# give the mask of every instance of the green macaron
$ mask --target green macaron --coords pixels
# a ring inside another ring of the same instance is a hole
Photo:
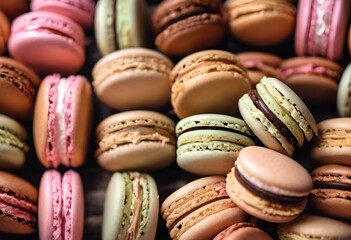
[[[178,122],[176,128],[176,132],[178,137],[177,142],[177,164],[183,169],[189,172],[200,175],[213,175],[218,174],[223,175],[229,172],[235,161],[240,150],[247,146],[255,145],[253,139],[254,135],[246,123],[241,119],[235,117],[219,114],[199,114],[185,118]]]
[[[25,153],[29,150],[28,146],[25,142],[27,138],[27,133],[24,127],[19,123],[15,120],[5,115],[0,114],[0,167],[9,169],[18,168],[24,165],[25,161]]]
[[[317,133],[317,126],[313,116],[305,104],[295,92],[282,82],[277,79],[269,77],[263,77],[256,86],[256,89],[251,90],[240,98],[238,104],[241,115],[245,121],[255,134],[261,141],[267,147],[287,155],[291,156],[296,148],[302,146],[305,140],[310,141]]]
[[[115,172],[112,176],[107,187],[104,205],[102,229],[102,240],[129,239],[146,240],[155,238],[156,233],[159,209],[159,198],[156,184],[154,180],[150,175],[137,172]]]

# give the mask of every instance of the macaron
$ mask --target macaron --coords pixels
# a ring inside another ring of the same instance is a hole
[[[160,210],[162,217],[166,222],[170,237],[173,239],[185,240],[196,239],[212,239],[223,230],[236,223],[244,221],[247,215],[246,213],[234,204],[228,196],[225,189],[226,184],[224,176],[211,176],[197,179],[181,187],[166,198],[162,204]]]
[[[172,88],[171,91],[171,103],[177,116],[181,119],[191,115],[206,113],[215,113],[235,116],[239,114],[237,103],[239,99],[242,95],[250,90],[251,86],[246,70],[237,56],[231,52],[219,50],[203,50],[189,55],[178,62],[172,70],[171,75]]]
[[[342,67],[338,64],[328,59],[319,57],[295,57],[284,60],[281,64],[278,70],[279,78],[287,85],[309,106],[332,105],[334,108],[338,85],[342,71]]]
[[[58,74],[54,74],[46,77],[40,86],[37,97],[35,107],[33,123],[33,130],[34,144],[37,156],[40,162],[47,168],[56,168],[61,164],[70,167],[79,167],[84,163],[86,156],[92,120],[92,92],[91,87],[88,81],[85,77],[78,75],[72,75],[66,78],[62,77]]]
[[[230,240],[241,239],[239,240],[248,239],[271,240],[273,240],[268,234],[253,225],[253,224],[245,222],[241,222],[233,225],[227,228],[217,235],[213,240]]]
[[[351,89],[351,65],[350,62],[344,70],[341,77],[337,90],[336,107],[337,107],[338,115],[341,117],[351,117],[351,93],[350,95]]]
[[[25,13],[25,12],[29,11],[29,1],[27,0],[9,0],[5,1],[4,0],[0,1],[0,7],[1,11],[3,11],[11,21],[18,16]]]
[[[16,60],[6,57],[0,57],[0,113],[2,113],[17,119],[31,119],[33,116],[34,107],[37,91],[41,82],[41,80],[35,72],[31,69],[20,62]]]
[[[295,35],[295,50],[297,55],[304,56],[321,56],[333,60],[338,60],[342,57],[346,36],[347,27],[350,11],[350,1],[338,0],[329,1],[311,0],[304,1],[299,1],[298,6]]]
[[[293,221],[289,222],[290,223],[279,224],[279,229],[278,231],[279,235],[279,239],[283,240],[296,239],[331,239],[346,240],[351,239],[351,224],[349,223],[326,217],[321,216],[304,214],[299,217]]]
[[[3,168],[10,169],[19,168],[23,166],[25,162],[26,158],[25,154],[29,149],[29,148],[26,142],[27,138],[27,132],[25,128],[19,123],[15,120],[5,115],[0,114],[0,167]]]
[[[10,33],[10,22],[8,18],[0,8],[0,55],[2,55],[6,50],[7,43]]]
[[[36,231],[38,205],[37,207],[38,197],[38,190],[30,183],[28,181],[17,176],[0,170],[1,203],[0,209],[1,213],[0,220],[0,231],[3,232],[15,234],[28,234],[32,233]]]
[[[311,148],[310,157],[315,161],[320,164],[341,164],[351,166],[351,147],[349,143],[349,136],[351,129],[351,118],[329,118],[318,123],[318,137],[315,139]]]
[[[82,239],[83,235],[84,221],[84,200],[83,185],[79,174],[73,170],[68,170],[62,175],[56,170],[48,170],[41,176],[39,191],[38,213],[38,217],[39,239],[75,239],[77,240]]]
[[[178,122],[176,126],[176,133],[178,137],[177,142],[177,164],[183,169],[194,174],[205,175],[224,175],[230,171],[241,149],[247,146],[255,145],[253,138],[254,136],[252,132],[243,120],[232,116],[217,114],[199,114],[187,117]]]
[[[32,0],[30,6],[32,11],[44,11],[57,13],[65,16],[71,19],[79,24],[86,29],[90,29],[93,25],[95,6],[95,0],[67,0],[63,1],[59,0]]]
[[[277,71],[277,67],[278,68],[283,59],[280,57],[270,53],[262,52],[242,52],[237,55],[246,69],[250,80],[253,86],[259,83],[260,79],[265,76],[270,77],[278,77]]]
[[[214,47],[222,40],[226,32],[226,24],[222,8],[222,4],[220,0],[207,0],[203,1],[193,0],[170,0],[166,1],[162,1],[156,8],[152,16],[152,23],[154,31],[156,35],[155,42],[156,47],[162,52],[168,55],[177,56],[184,56],[197,51]]]
[[[105,56],[98,61],[93,68],[92,73],[94,79],[93,84],[95,92],[99,100],[111,108],[124,111],[142,109],[156,109],[161,107],[170,101],[170,97],[171,87],[169,77],[171,71],[173,67],[172,61],[167,57],[161,53],[151,49],[141,48],[129,48],[116,51]]]
[[[231,0],[226,2],[226,6],[229,16],[229,28],[233,36],[245,43],[253,46],[264,47],[276,45],[286,40],[293,32],[295,27],[296,9],[294,5],[288,1],[284,0],[266,0],[262,1],[248,0]]]
[[[312,189],[312,180],[307,170],[294,160],[287,156],[276,151],[267,148],[256,146],[250,146],[241,150],[233,168],[228,174],[226,180],[226,191],[234,203],[244,211],[253,216],[266,221],[277,223],[288,222],[294,219],[305,209],[309,195]]]
[[[347,220],[351,220],[351,167],[341,165],[331,164],[321,166],[313,170],[311,174],[314,186],[312,191],[310,197],[309,205],[319,214],[327,215],[331,217],[344,219]]]
[[[175,161],[176,150],[175,123],[168,117],[158,112],[148,111],[136,110],[134,111],[127,111],[111,115],[98,124],[96,131],[98,147],[95,155],[100,166],[110,171],[133,170],[144,170],[159,169],[167,166]]]
[[[73,74],[79,71],[85,60],[85,42],[84,33],[81,27],[74,21],[62,15],[45,11],[36,11],[23,14],[15,19],[12,23],[11,28],[11,32],[8,44],[8,49],[11,56],[43,75],[58,73],[66,75]]]
[[[155,238],[157,228],[159,211],[159,197],[156,184],[153,178],[148,174],[136,172],[115,172],[110,179],[108,185],[106,192],[103,209],[102,232],[102,240],[129,239],[147,240]]]
[[[290,89],[287,85],[277,79],[268,77],[263,77],[260,82],[256,85],[256,89],[251,90],[240,98],[239,103],[239,109],[243,119],[254,133],[261,141],[267,147],[290,156],[291,156],[296,148],[302,146],[305,140],[310,141],[317,133],[317,126],[313,116],[305,104],[294,91]]]
[[[99,0],[95,8],[94,25],[95,37],[97,46],[101,55],[105,55],[119,49],[134,47],[144,47],[147,45],[148,41],[147,37],[149,22],[148,6],[145,0]]]

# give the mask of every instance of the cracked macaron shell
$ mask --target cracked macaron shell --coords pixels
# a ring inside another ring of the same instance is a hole
[[[153,27],[156,34],[155,44],[161,52],[163,52],[168,55],[179,56],[185,56],[191,53],[208,48],[215,45],[221,41],[225,34],[226,30],[225,21],[220,1],[216,0],[211,1],[207,0],[201,2],[194,0],[173,0],[169,1],[164,1],[158,5],[154,12],[152,17]],[[206,41],[202,41],[205,37]]]
[[[351,118],[331,118],[325,120],[318,123],[318,135],[316,139],[315,139],[311,148],[310,157],[315,161],[320,164],[341,164],[351,166],[351,143],[350,139],[351,133]]]
[[[267,148],[255,146],[250,146],[241,150],[232,170],[227,176],[226,183],[227,181],[226,189],[229,196],[239,207],[251,215],[270,222],[287,222],[297,217],[304,209],[306,205],[308,196],[312,189],[312,180],[309,173],[298,163],[287,156]],[[238,179],[239,174],[245,181],[245,185],[243,180]],[[281,197],[284,202],[279,202]],[[294,200],[292,203],[289,199]],[[255,192],[251,189],[254,188]]]
[[[314,183],[314,187],[312,191],[310,196],[310,200],[309,204],[311,208],[320,213],[327,215],[331,217],[339,218],[347,220],[351,220],[351,212],[347,210],[351,209],[351,167],[340,165],[332,164],[328,164],[319,167],[313,170],[311,174],[312,179]]]
[[[339,83],[337,91],[337,107],[338,113],[340,117],[351,117],[351,64],[348,64],[344,71],[343,70],[342,76]]]
[[[130,217],[133,216],[137,217],[139,225],[137,226],[135,239],[146,240],[155,238],[157,227],[159,212],[159,197],[157,187],[154,179],[150,175],[136,172],[115,172],[110,179],[107,187],[103,213],[102,230],[102,239],[106,240],[125,239],[128,231],[131,225],[126,223],[130,223]],[[141,195],[139,195],[132,189],[139,184],[140,184]],[[142,207],[141,212],[138,212],[136,205],[141,200]]]
[[[41,80],[33,70],[28,67],[17,60],[6,57],[0,57],[0,74],[1,72],[0,81],[0,108],[2,113],[17,119],[30,119],[32,118],[37,91],[41,82]]]
[[[110,170],[158,169],[166,166],[175,160],[175,147],[176,143],[175,134],[175,123],[167,116],[157,112],[149,111],[136,110],[118,113],[110,116],[104,120],[97,126],[96,131],[97,141],[99,146],[95,153],[99,164],[104,168]]]
[[[164,219],[172,237],[183,240],[194,239],[194,237],[202,239],[208,239],[212,238],[225,228],[235,223],[244,221],[247,215],[247,214],[236,206],[229,198],[225,190],[225,178],[222,176],[213,176],[209,177],[206,177],[195,180],[185,185],[174,192],[165,199],[161,206],[161,214]]]
[[[219,50],[205,50],[189,55],[176,64],[172,71],[170,76],[172,84],[171,95],[171,100],[175,113],[181,119],[187,116],[204,113],[214,113],[230,115],[236,116],[239,112],[236,104],[241,96],[250,90],[251,86],[246,70],[241,63],[238,57],[234,54],[230,52]]]
[[[116,51],[105,56],[96,63],[92,71],[92,74],[94,79],[93,84],[95,92],[99,99],[105,104],[114,109],[122,110],[151,109],[156,109],[163,106],[169,102],[171,89],[169,77],[171,71],[173,67],[172,61],[166,56],[151,49],[143,48],[130,48]]]
[[[180,167],[187,171],[201,175],[205,175],[226,174],[231,168],[240,150],[247,146],[255,145],[253,139],[254,135],[242,119],[220,114],[198,114],[182,119],[176,126],[176,131],[178,136],[177,143],[177,162]]]

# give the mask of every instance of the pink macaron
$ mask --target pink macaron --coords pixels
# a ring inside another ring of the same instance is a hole
[[[83,28],[88,29],[92,27],[93,23],[95,7],[95,1],[91,0],[31,0],[31,11],[45,11],[57,13],[65,16],[73,20],[82,26]]]
[[[33,133],[35,149],[39,160],[46,168],[56,168],[61,164],[70,167],[79,167],[84,163],[88,145],[90,131],[92,110],[92,92],[90,84],[85,77],[78,75],[72,75],[66,78],[62,77],[57,74],[46,76],[40,86],[36,100],[34,112],[33,125]]]
[[[51,239],[55,240],[62,239],[68,239],[77,240],[82,239],[84,224],[84,197],[82,181],[78,173],[72,170],[66,171],[62,177],[61,173],[55,170],[48,170],[43,175],[40,182],[38,208],[38,217],[39,239]]]
[[[295,39],[295,50],[298,56],[320,56],[325,57],[331,60],[339,60],[343,53],[344,43],[345,43],[348,20],[350,12],[350,1],[340,0],[328,0],[324,1],[316,0],[306,0],[302,1],[299,1],[298,8],[296,28]]]
[[[62,15],[54,13],[41,11],[25,13],[15,19],[12,24],[10,37],[8,44],[8,49],[11,56],[22,62],[36,71],[41,74],[60,73],[66,75],[78,72],[84,63],[85,59],[84,38],[84,33],[81,27],[74,21]]]

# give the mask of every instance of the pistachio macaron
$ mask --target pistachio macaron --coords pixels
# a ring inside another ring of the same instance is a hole
[[[241,149],[247,146],[255,145],[253,133],[243,120],[235,117],[219,114],[200,114],[187,117],[178,122],[176,126],[176,133],[178,137],[177,142],[177,162],[180,167],[189,172],[201,175],[213,175],[217,174],[224,175],[229,172],[235,161]]]

